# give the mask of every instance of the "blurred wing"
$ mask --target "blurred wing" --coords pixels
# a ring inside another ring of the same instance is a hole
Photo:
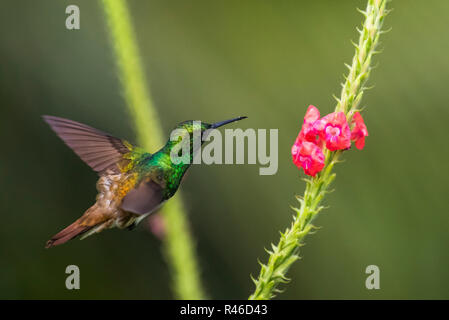
[[[123,159],[123,155],[132,151],[126,146],[122,140],[109,135],[99,130],[72,120],[51,116],[43,116],[44,119],[61,139],[84,161],[94,170],[100,174],[106,170],[110,169],[116,172],[120,172],[117,163]]]
[[[144,214],[149,213],[153,211],[159,207],[164,201],[163,196],[162,187],[156,183],[150,180],[144,181],[137,187],[128,192],[128,193],[123,199],[122,203],[120,207],[124,210],[130,212],[138,214]]]

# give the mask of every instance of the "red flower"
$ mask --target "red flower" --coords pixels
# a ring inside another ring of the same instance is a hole
[[[304,118],[304,123],[312,123],[319,119],[320,117],[320,113],[318,109],[314,106],[313,105],[309,105],[308,110],[307,108],[306,114]]]
[[[310,105],[307,110],[301,130],[298,135],[296,141],[306,141],[316,143],[318,142],[317,135],[317,133],[314,127],[314,123],[320,118],[320,113],[318,109],[312,105]]]
[[[350,148],[352,139],[358,149],[363,149],[366,137],[369,133],[359,112],[355,113],[351,122],[352,128],[352,133],[344,113],[342,112],[333,112],[320,119],[320,113],[318,109],[311,104],[307,110],[302,127],[291,150],[294,164],[299,168],[302,168],[307,175],[314,176],[323,169],[325,158],[323,152],[325,146],[329,151],[344,150]]]
[[[294,164],[299,168],[303,168],[305,174],[312,176],[315,176],[317,172],[321,171],[324,167],[324,163],[325,157],[320,147],[311,142],[303,141],[302,142],[294,144],[291,150]]]
[[[365,137],[369,135],[368,134],[367,128],[361,115],[359,112],[355,112],[351,122],[353,124],[353,128],[351,134],[351,140],[355,141],[355,144],[356,148],[360,150],[364,148],[365,142]]]
[[[331,151],[346,149],[350,148],[351,142],[351,132],[344,113],[342,112],[334,112],[327,115],[320,120],[316,121],[314,125],[315,130],[317,131],[319,135],[326,143],[326,147]]]

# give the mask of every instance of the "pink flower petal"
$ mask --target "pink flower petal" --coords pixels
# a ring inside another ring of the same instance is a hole
[[[357,149],[363,149],[365,144],[365,137],[368,136],[368,131],[360,112],[355,112],[351,123],[353,127],[351,134],[351,140],[355,141],[355,145]]]

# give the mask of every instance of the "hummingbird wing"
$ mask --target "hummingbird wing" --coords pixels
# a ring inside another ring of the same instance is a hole
[[[78,122],[58,117],[44,115],[44,119],[61,139],[86,163],[94,170],[100,174],[109,169],[118,172],[120,171],[117,164],[124,159],[124,155],[130,152],[130,145],[124,141],[99,130]]]
[[[161,186],[150,179],[147,179],[142,182],[135,188],[129,191],[125,197],[124,197],[120,206],[123,210],[141,215],[152,212],[160,206],[164,202],[163,189]]]

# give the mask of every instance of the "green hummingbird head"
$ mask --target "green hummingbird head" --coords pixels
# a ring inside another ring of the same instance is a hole
[[[178,124],[172,131],[169,140],[164,148],[166,150],[170,152],[174,150],[177,152],[183,150],[182,144],[188,142],[187,146],[183,145],[190,150],[190,155],[192,155],[194,150],[202,144],[204,143],[203,137],[208,134],[209,130],[215,129],[230,123],[241,120],[247,118],[246,116],[231,119],[210,124],[205,122],[200,121],[190,120],[184,121]],[[194,146],[195,142],[195,137],[201,142]]]

